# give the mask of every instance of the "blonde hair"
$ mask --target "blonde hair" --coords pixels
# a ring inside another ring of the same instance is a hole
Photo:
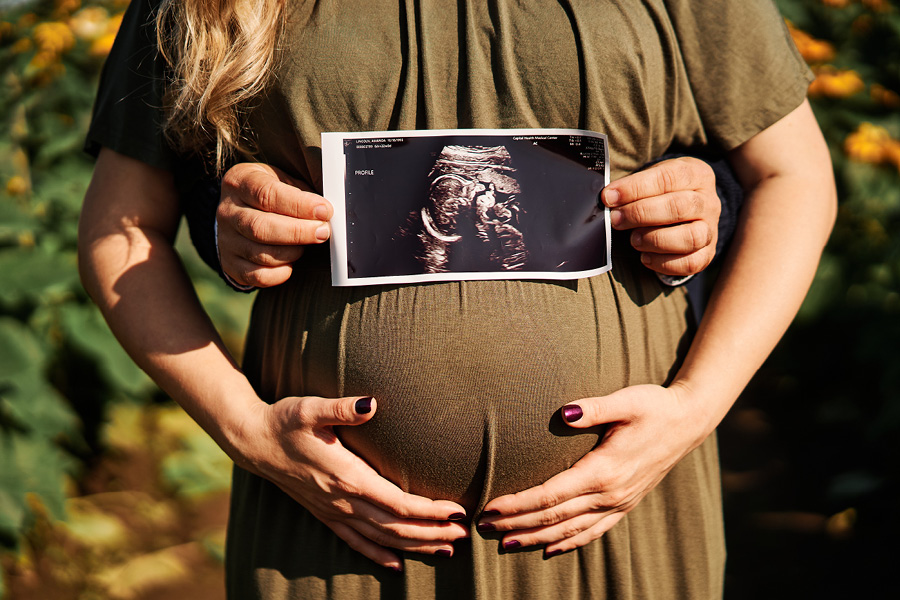
[[[172,145],[183,151],[211,154],[214,146],[216,170],[220,173],[228,160],[238,154],[250,157],[256,153],[255,145],[245,130],[245,118],[250,101],[264,91],[270,81],[275,61],[275,49],[282,27],[284,0],[163,0],[157,18],[157,37],[160,50],[172,71],[164,94],[165,119],[162,130]]]

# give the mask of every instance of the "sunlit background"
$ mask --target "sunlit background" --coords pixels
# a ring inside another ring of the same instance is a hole
[[[230,463],[213,442],[139,371],[122,351],[78,283],[75,259],[76,221],[93,162],[80,151],[100,70],[128,1],[0,0],[0,411],[0,599],[187,599],[223,597],[222,564]],[[800,51],[817,75],[809,93],[832,152],[841,201],[839,220],[812,289],[794,326],[720,429],[729,556],[726,598],[900,598],[894,574],[900,527],[900,159],[900,6],[888,0],[777,0]],[[182,239],[179,244],[201,299],[233,351],[239,355],[252,297],[228,291]]]

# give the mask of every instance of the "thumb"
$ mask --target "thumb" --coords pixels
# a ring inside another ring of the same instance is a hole
[[[561,407],[561,414],[564,421],[570,426],[576,428],[588,428],[594,426],[618,422],[628,422],[637,419],[636,403],[641,395],[640,388],[644,386],[632,386],[612,393],[606,396],[585,398]]]
[[[342,425],[349,426],[359,425],[368,421],[373,417],[376,409],[376,400],[370,396],[355,396],[335,399],[314,397],[306,397],[301,399],[295,413],[299,421],[308,427],[317,428]]]

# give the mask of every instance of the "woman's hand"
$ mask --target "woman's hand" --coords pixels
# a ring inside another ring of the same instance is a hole
[[[601,443],[569,469],[551,478],[543,484],[521,492],[496,498],[487,504],[478,526],[479,531],[510,532],[503,537],[503,548],[510,549],[545,544],[545,556],[549,557],[584,545],[600,537],[617,523],[645,497],[685,455],[702,443],[715,426],[696,412],[703,404],[690,397],[689,391],[678,386],[666,388],[654,385],[639,385],[626,388],[604,397],[586,398],[562,408],[563,420],[576,429],[607,424],[607,429]]]
[[[497,498],[486,504],[480,528],[508,532],[503,539],[507,548],[545,543],[547,554],[573,549],[601,536],[639,503],[679,460],[700,444],[717,425],[779,339],[800,306],[835,218],[836,202],[829,152],[807,100],[793,111],[731,152],[731,160],[747,194],[735,239],[725,261],[707,311],[673,384],[667,388],[651,385],[632,386],[600,398],[588,398],[563,408],[564,420],[576,428],[609,424],[601,444],[570,468],[541,485],[519,493]]]
[[[602,200],[611,209],[610,216],[612,228],[619,230],[632,230],[631,245],[641,253],[642,262],[649,268],[661,274],[678,277],[690,276],[703,271],[714,258],[721,210],[721,200],[717,195],[715,175],[709,164],[695,158],[684,157],[664,161],[611,183],[603,191]]]
[[[379,564],[399,571],[403,568],[401,558],[386,547],[415,552],[451,556],[453,551],[452,541],[468,536],[468,529],[455,521],[466,517],[464,508],[454,502],[430,499],[406,493],[382,477],[363,460],[343,446],[333,430],[334,425],[360,425],[374,416],[376,402],[371,398],[328,399],[313,397],[287,397],[271,405],[260,403],[248,420],[240,449],[234,452],[237,463],[274,483],[356,550]]]
[[[305,246],[324,242],[331,236],[328,221],[333,213],[333,208],[327,200],[311,191],[304,183],[289,176],[277,168],[258,163],[241,163],[229,169],[222,180],[221,195],[216,217],[219,258],[223,271],[234,281],[244,286],[269,287],[281,284],[291,276],[293,263],[302,255]]]

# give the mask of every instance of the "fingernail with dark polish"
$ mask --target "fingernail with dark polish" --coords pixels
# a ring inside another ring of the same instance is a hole
[[[500,512],[496,510],[487,510],[482,513],[482,517],[486,517],[499,516]]]
[[[358,399],[355,404],[355,409],[358,414],[367,414],[372,411],[372,406],[373,396]]]
[[[457,521],[462,520],[466,518],[465,514],[461,512],[456,512],[458,513],[454,513],[447,517],[447,519],[453,521]]]
[[[491,523],[478,523],[476,527],[477,531],[482,532],[492,532],[496,530],[496,527]]]
[[[510,540],[503,543],[503,548],[506,550],[512,550],[521,547],[521,542],[517,540]]]
[[[447,549],[440,549],[435,552],[436,555],[444,557],[451,557],[452,555],[452,551]]]
[[[545,554],[545,558],[550,558],[558,555],[562,553],[563,551],[559,549],[556,549],[551,551],[547,551]]]
[[[390,565],[390,569],[397,573],[402,573],[402,569],[400,566],[394,565]]]
[[[562,416],[564,420],[568,423],[576,422],[583,417],[583,412],[580,406],[574,405],[567,405],[562,408]]]

